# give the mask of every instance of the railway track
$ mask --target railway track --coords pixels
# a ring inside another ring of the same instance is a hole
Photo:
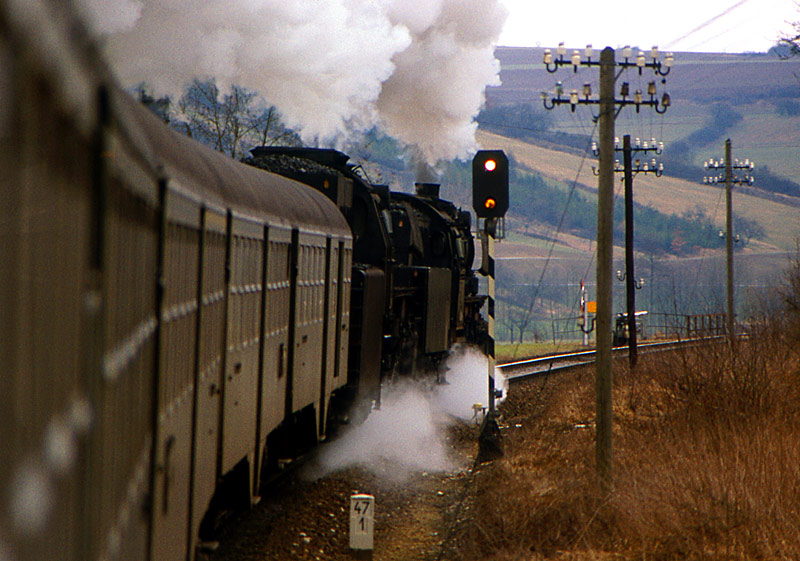
[[[502,364],[498,366],[510,385],[521,381],[554,373],[561,373],[576,368],[594,363],[596,352],[595,350],[566,353],[561,353]],[[717,342],[725,338],[717,336],[708,338],[666,341],[641,344],[637,346],[640,355],[666,351],[711,342]],[[613,348],[613,358],[618,359],[628,356],[628,346],[621,346]]]
[[[345,499],[354,489],[375,494],[378,509],[375,558],[393,561],[412,558],[432,560],[446,558],[457,546],[459,533],[471,516],[470,504],[475,492],[473,476],[476,472],[473,443],[476,436],[474,424],[463,424],[450,436],[459,465],[451,471],[419,473],[402,482],[395,481],[382,471],[374,473],[367,469],[349,468],[321,478],[298,477],[295,468],[303,462],[287,466],[285,478],[277,480],[262,502],[247,516],[235,518],[220,531],[220,549],[207,548],[203,553],[202,561],[241,561],[258,556],[265,558],[330,559],[343,560],[350,558],[347,542],[348,528],[344,514]],[[512,385],[537,378],[570,370],[594,362],[594,350],[574,353],[564,353],[503,364],[499,366]],[[708,339],[651,343],[639,345],[640,355],[704,343]],[[529,405],[536,408],[549,392],[556,391],[557,385],[548,383],[532,390],[535,398]],[[627,347],[617,347],[613,356],[622,359],[627,358]],[[504,430],[516,430],[512,427],[504,426]],[[285,505],[300,505],[288,509]]]

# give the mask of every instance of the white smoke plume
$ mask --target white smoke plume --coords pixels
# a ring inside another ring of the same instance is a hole
[[[391,11],[394,20],[404,24],[411,34],[411,44],[394,57],[395,71],[383,85],[377,105],[382,120],[389,134],[417,148],[428,163],[469,154],[475,150],[474,133],[478,125],[473,121],[484,101],[484,90],[487,85],[499,85],[499,62],[494,58],[493,46],[502,28],[507,13],[494,0],[443,0],[431,3],[439,8],[428,12],[429,20],[422,19],[404,0],[395,0],[396,10]]]
[[[335,441],[325,446],[315,464],[306,473],[311,479],[351,466],[360,466],[372,471],[377,475],[387,475],[394,480],[404,480],[408,475],[421,471],[434,472],[448,470],[454,466],[446,439],[446,429],[457,419],[479,423],[482,418],[481,414],[476,415],[475,403],[486,405],[488,392],[487,357],[471,349],[453,351],[447,363],[447,385],[431,386],[430,382],[414,382],[407,380],[383,386],[381,408],[372,412],[362,424],[351,427]],[[499,370],[496,375],[496,386],[505,389],[505,383]]]
[[[414,147],[430,162],[468,156],[475,147],[473,121],[483,103],[485,86],[499,83],[499,65],[492,53],[507,13],[497,0],[207,0],[199,3],[191,0],[77,0],[91,28],[97,33],[121,82],[129,87],[145,81],[157,94],[177,97],[193,78],[215,78],[222,89],[234,83],[260,93],[280,110],[286,122],[309,143],[338,144],[352,134],[376,126],[403,142]]]

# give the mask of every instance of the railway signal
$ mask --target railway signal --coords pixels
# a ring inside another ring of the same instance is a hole
[[[482,259],[481,273],[487,276],[488,300],[487,341],[486,346],[489,386],[488,396],[489,404],[487,414],[484,418],[479,437],[479,458],[486,460],[502,456],[502,447],[499,426],[496,419],[495,400],[496,396],[495,381],[495,371],[496,363],[494,343],[495,315],[495,285],[494,244],[498,219],[502,219],[509,207],[509,164],[508,159],[502,150],[482,150],[477,152],[472,162],[473,180],[473,207],[478,217],[484,219],[484,228],[481,233]]]
[[[508,210],[509,202],[509,166],[507,157],[502,150],[482,150],[477,152],[472,162],[473,184],[473,207],[478,218],[502,218]]]

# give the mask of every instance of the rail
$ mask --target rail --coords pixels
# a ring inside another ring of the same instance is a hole
[[[568,370],[593,363],[597,350],[589,350],[569,353],[561,353],[529,359],[501,364],[498,367],[510,384],[525,379]],[[662,342],[642,343],[637,346],[641,354],[666,351],[678,348],[697,345],[702,343],[715,342],[725,339],[721,336],[716,336],[698,338],[673,340]],[[618,346],[613,349],[613,357],[618,358],[628,355],[628,346]]]

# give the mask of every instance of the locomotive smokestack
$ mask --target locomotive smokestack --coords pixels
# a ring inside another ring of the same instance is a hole
[[[436,183],[420,182],[415,182],[415,188],[416,194],[420,197],[428,198],[433,199],[439,199],[440,188],[440,184]]]

